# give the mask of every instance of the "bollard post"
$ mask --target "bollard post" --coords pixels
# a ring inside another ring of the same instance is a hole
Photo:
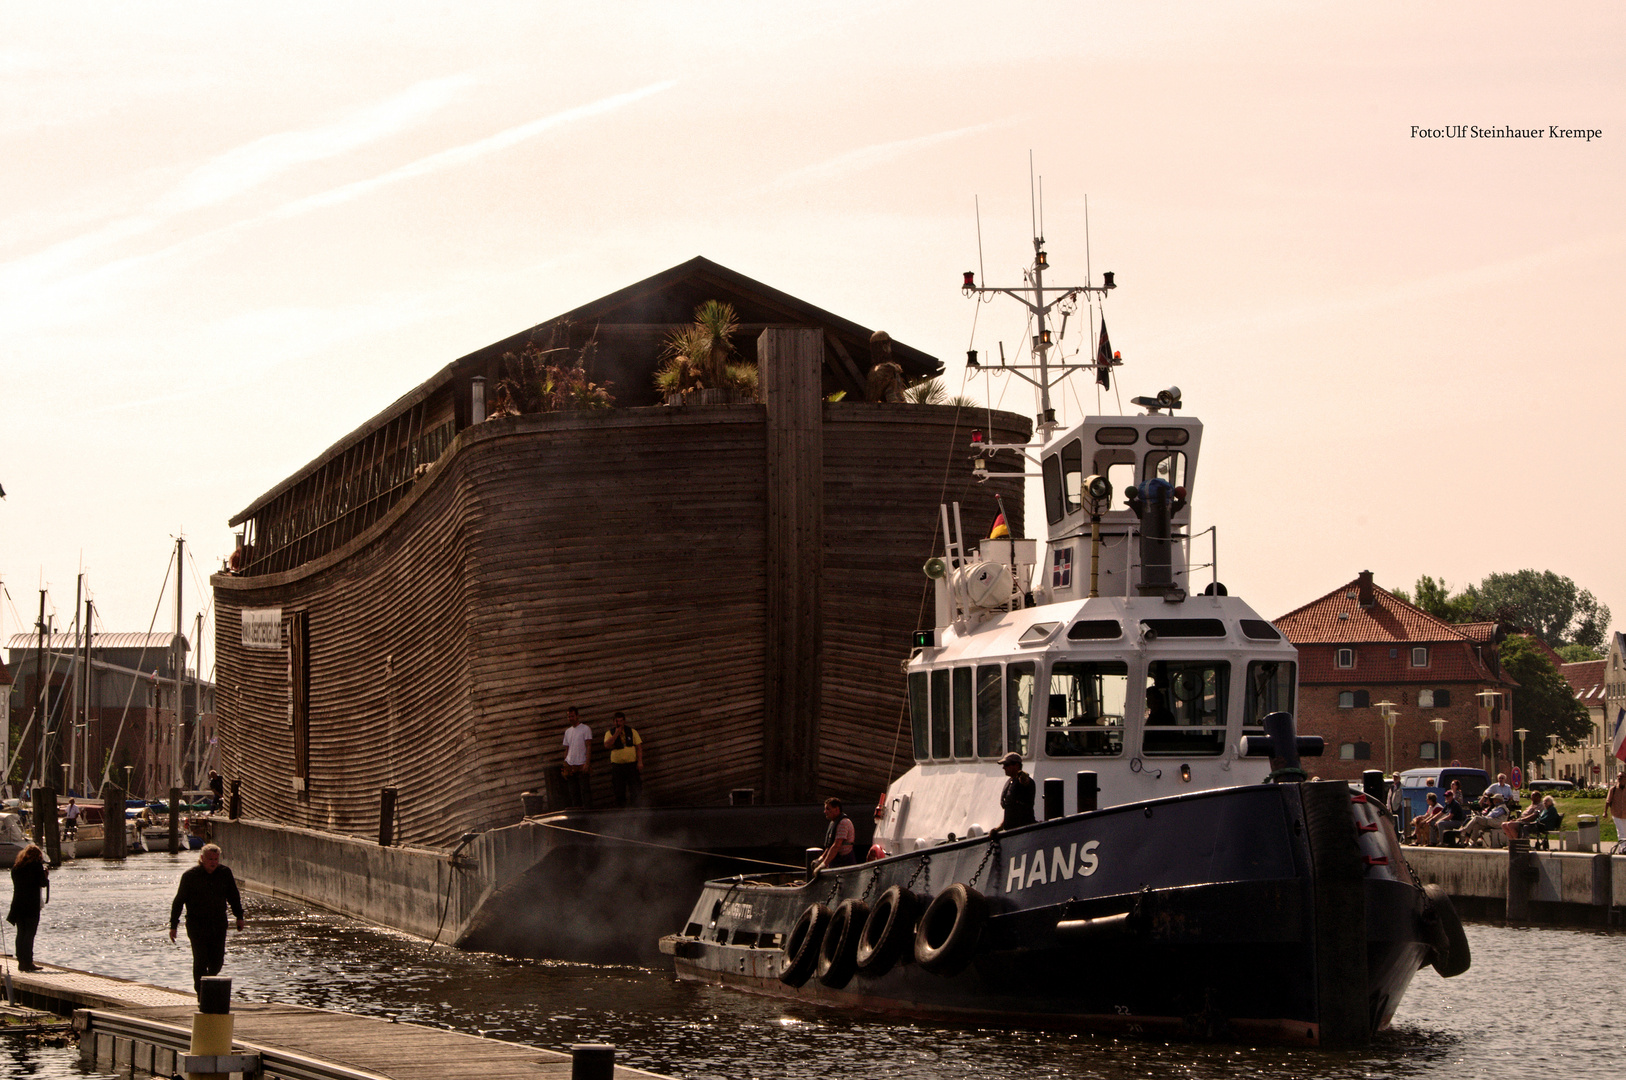
[[[1079,813],[1092,812],[1098,809],[1099,790],[1097,773],[1093,771],[1078,771],[1077,776],[1077,808]]]
[[[1362,788],[1368,798],[1377,802],[1381,805],[1386,803],[1384,775],[1381,770],[1363,770],[1362,775]]]
[[[109,781],[102,789],[104,838],[102,857],[106,860],[123,860],[127,854],[127,833],[128,827],[125,815],[125,793],[123,788]]]
[[[571,1046],[571,1080],[613,1080],[615,1047],[610,1044],[576,1044]]]
[[[196,1056],[222,1056],[231,1054],[234,1019],[230,1011],[231,978],[219,976],[205,976],[200,980],[198,993],[199,1010],[193,1017],[190,1046],[190,1054]],[[187,1072],[188,1080],[224,1080],[229,1074]]]
[[[1523,926],[1529,923],[1531,882],[1530,873],[1535,867],[1527,838],[1522,837],[1509,840],[1505,906],[1505,924],[1511,926]]]
[[[169,808],[169,850],[172,855],[181,852],[183,843],[180,833],[180,805],[182,794],[180,787],[170,787],[169,792],[168,804]]]
[[[231,792],[229,798],[229,819],[238,820],[241,816],[241,779],[233,779],[230,784]]]
[[[32,812],[34,819],[33,835],[35,842],[41,846],[51,864],[55,865],[62,862],[59,823],[56,816],[57,806],[56,790],[46,787],[35,787],[33,791]]]
[[[1045,778],[1043,791],[1044,807],[1044,820],[1050,820],[1064,816],[1064,803],[1065,785],[1064,780],[1058,777]]]

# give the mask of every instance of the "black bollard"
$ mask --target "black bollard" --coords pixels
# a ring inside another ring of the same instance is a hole
[[[1077,776],[1077,808],[1080,813],[1098,810],[1099,787],[1096,771],[1078,771]]]
[[[241,816],[241,779],[233,779],[230,784],[231,792],[229,799],[229,819],[238,820]]]
[[[110,782],[102,788],[104,837],[102,856],[105,860],[123,860],[127,854],[127,825],[124,811],[126,798],[124,788]]]
[[[180,826],[180,806],[182,795],[181,789],[177,787],[170,787],[169,792],[169,850],[172,855],[180,852],[185,842],[181,837]]]
[[[1384,775],[1381,770],[1364,770],[1362,774],[1362,787],[1367,797],[1381,804],[1386,803],[1386,797]]]
[[[1043,797],[1044,801],[1044,820],[1049,820],[1065,816],[1064,803],[1065,785],[1063,779],[1056,777],[1044,779]]]
[[[614,1072],[615,1046],[608,1044],[576,1044],[571,1047],[572,1066],[570,1075],[572,1080],[613,1080]]]
[[[41,846],[49,862],[55,866],[62,861],[61,850],[60,827],[57,815],[57,794],[55,790],[47,787],[35,787],[32,793],[33,835],[35,842]]]
[[[230,1013],[232,978],[223,976],[204,976],[200,978],[198,995],[199,1011],[206,1014],[225,1014]]]
[[[397,798],[397,789],[393,787],[386,787],[381,790],[378,841],[380,847],[390,847],[393,843],[395,814]]]

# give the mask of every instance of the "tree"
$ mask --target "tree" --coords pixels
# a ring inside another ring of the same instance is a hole
[[[1499,653],[1502,670],[1520,684],[1513,691],[1512,715],[1517,726],[1528,730],[1526,752],[1528,758],[1538,758],[1548,753],[1548,735],[1558,735],[1560,746],[1573,747],[1584,741],[1591,732],[1591,724],[1587,709],[1576,699],[1570,686],[1543,650],[1525,635],[1511,635],[1501,643]],[[1517,740],[1510,744],[1516,753]]]
[[[1586,645],[1572,643],[1561,647],[1556,650],[1566,663],[1573,663],[1595,661],[1606,659],[1605,655],[1599,650]]]
[[[1443,578],[1437,581],[1425,574],[1417,579],[1415,587],[1415,598],[1403,590],[1396,590],[1394,595],[1431,615],[1449,623],[1458,623],[1472,621],[1475,614],[1473,601],[1466,591],[1451,597],[1449,588]]]
[[[1596,648],[1601,647],[1611,616],[1608,607],[1599,603],[1589,590],[1580,589],[1572,579],[1547,571],[1525,569],[1514,573],[1491,573],[1476,587],[1470,586],[1465,592],[1476,608],[1528,628],[1554,650],[1568,644],[1578,644]]]

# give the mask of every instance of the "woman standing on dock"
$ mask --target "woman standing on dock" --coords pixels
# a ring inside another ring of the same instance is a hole
[[[48,872],[44,864],[43,853],[37,844],[28,844],[18,855],[11,870],[13,896],[6,920],[16,926],[16,955],[20,972],[33,972],[39,970],[34,963],[33,949],[45,893],[48,888]]]

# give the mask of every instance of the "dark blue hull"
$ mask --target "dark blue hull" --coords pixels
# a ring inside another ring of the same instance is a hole
[[[874,1011],[953,1020],[1339,1045],[1357,1044],[1389,1022],[1413,974],[1432,959],[1437,938],[1424,917],[1425,899],[1402,862],[1387,819],[1342,783],[1236,787],[1069,817],[821,875],[812,882],[777,884],[764,877],[708,882],[683,934],[666,940],[680,976],[781,996]],[[780,979],[788,964],[785,943],[809,904],[834,908],[849,898],[871,904],[892,884],[925,899],[956,882],[969,883],[987,902],[968,964],[952,975],[930,972],[908,951],[889,969],[793,986]]]

